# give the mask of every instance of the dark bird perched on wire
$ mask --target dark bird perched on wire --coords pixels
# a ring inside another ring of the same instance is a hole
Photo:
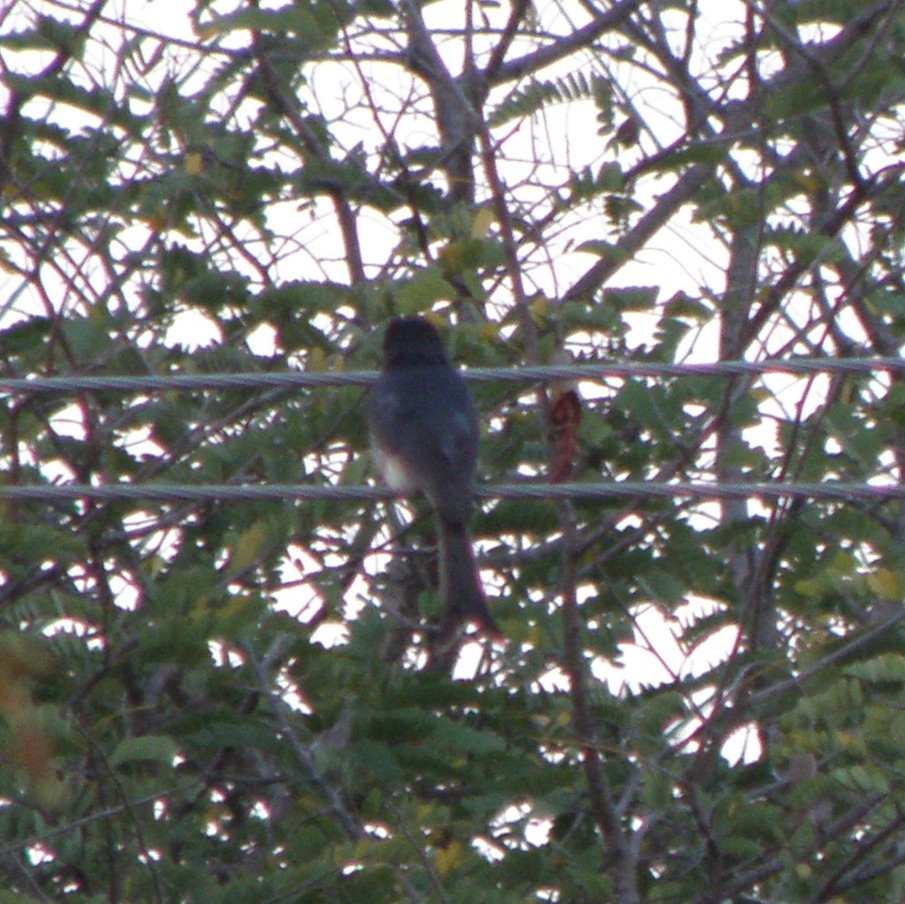
[[[479,434],[477,413],[463,378],[450,364],[437,330],[423,316],[397,317],[388,325],[383,342],[383,369],[370,394],[368,412],[372,449],[382,476],[389,486],[403,493],[423,493],[437,514],[440,586],[445,611],[439,634],[441,642],[449,641],[460,627],[471,622],[489,637],[500,642],[504,637],[489,611],[474,558],[468,524],[471,513]]]

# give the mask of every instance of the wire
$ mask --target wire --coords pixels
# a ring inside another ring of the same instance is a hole
[[[686,498],[715,499],[760,497],[772,499],[795,498],[877,501],[905,498],[905,486],[856,483],[839,481],[823,483],[746,482],[728,483],[683,481],[667,482],[624,481],[604,483],[528,483],[483,485],[475,493],[480,498]],[[731,376],[773,373],[801,374],[822,373],[868,373],[905,371],[905,359],[894,357],[867,357],[863,358],[799,358],[676,364],[644,362],[530,366],[503,368],[472,368],[462,371],[464,377],[480,381],[535,381],[548,379],[599,380],[610,378],[697,376]],[[126,500],[211,502],[215,501],[348,500],[376,500],[393,498],[394,492],[379,486],[331,486],[304,484],[241,485],[124,484],[98,485],[66,483],[50,485],[10,485],[0,488],[0,499],[47,502],[89,499],[104,501]],[[231,373],[103,376],[81,375],[0,379],[0,394],[15,395],[101,391],[145,393],[158,391],[313,387],[329,385],[368,385],[377,378],[377,371],[336,371],[314,372],[291,371],[274,373]]]
[[[868,373],[905,371],[905,359],[887,356],[854,358],[810,358],[768,359],[753,362],[736,360],[700,363],[608,362],[589,364],[470,368],[461,371],[465,378],[478,381],[537,381],[551,379],[600,381],[610,378],[702,376],[732,376],[780,373],[799,375],[818,373]],[[19,395],[105,391],[140,393],[186,390],[297,388],[372,384],[379,374],[375,371],[335,371],[318,372],[288,371],[269,373],[229,373],[138,375],[76,375],[17,378],[0,378],[0,394]]]
[[[554,499],[667,498],[727,499],[760,497],[766,499],[800,498],[878,502],[895,499],[905,499],[905,485],[883,485],[836,481],[823,483],[803,482],[749,482],[721,483],[705,481],[646,482],[639,480],[602,483],[543,483],[489,484],[478,486],[475,495],[479,498],[545,498]],[[335,500],[372,501],[394,498],[398,495],[384,486],[333,486],[302,484],[237,485],[233,484],[190,485],[176,484],[125,484],[95,485],[64,483],[51,485],[9,485],[0,487],[0,499],[8,500],[53,502],[83,500],[114,501],[121,500],[213,502],[310,500]]]

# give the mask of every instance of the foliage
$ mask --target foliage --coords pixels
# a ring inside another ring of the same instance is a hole
[[[573,481],[845,481],[901,487],[905,450],[901,370],[832,370],[845,357],[899,356],[905,322],[902,244],[905,19],[899,3],[522,2],[196,3],[138,5],[15,1],[0,17],[0,63],[6,93],[0,131],[2,306],[0,333],[4,377],[342,371],[376,367],[382,325],[394,312],[430,312],[459,362],[491,368],[574,359],[600,366],[602,378],[585,383],[575,446],[552,434],[545,394],[511,381],[472,383],[483,418],[482,479],[502,483],[548,475],[570,449]],[[715,490],[713,498],[485,499],[473,524],[492,607],[510,641],[504,650],[468,639],[452,674],[424,662],[431,612],[429,521],[400,526],[373,502],[16,501],[5,495],[0,533],[0,845],[5,900],[178,901],[790,901],[901,900],[905,891],[902,796],[905,678],[901,499],[738,498]],[[6,393],[2,416],[2,484],[361,484],[368,473],[361,388],[329,386],[306,390]],[[827,373],[611,377],[605,366],[793,357],[826,361]]]

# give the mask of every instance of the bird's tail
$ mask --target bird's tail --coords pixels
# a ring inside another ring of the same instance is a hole
[[[502,643],[504,635],[492,616],[488,607],[476,565],[471,542],[467,527],[463,524],[440,518],[439,530],[441,596],[445,607],[444,620],[440,635],[449,636],[460,627],[470,622],[489,638]]]

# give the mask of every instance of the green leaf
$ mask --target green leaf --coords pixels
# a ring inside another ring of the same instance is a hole
[[[504,750],[505,742],[493,732],[488,730],[479,731],[460,723],[456,723],[443,719],[438,719],[432,725],[432,733],[437,742],[441,745],[441,749],[478,755],[486,755]]]
[[[686,588],[667,572],[660,569],[649,569],[637,579],[641,593],[650,595],[650,599],[671,608],[681,603],[685,599]]]
[[[454,298],[455,290],[438,268],[430,267],[422,271],[413,278],[402,285],[394,292],[399,312],[404,314],[419,313],[429,309],[431,305],[440,300]]]
[[[130,763],[146,761],[157,762],[168,766],[173,764],[178,752],[178,748],[172,737],[160,735],[146,735],[128,738],[119,743],[110,756],[109,760],[111,765],[115,767]]]
[[[653,307],[659,294],[659,287],[653,286],[640,286],[634,287],[607,288],[604,293],[604,303],[612,305],[621,311],[646,311]]]

